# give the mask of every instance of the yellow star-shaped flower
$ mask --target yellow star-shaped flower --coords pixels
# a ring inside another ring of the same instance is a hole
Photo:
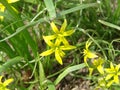
[[[104,74],[104,67],[103,69],[104,58],[103,60],[100,56],[99,58],[93,60],[91,64],[93,65],[90,66],[89,64],[89,68],[90,74],[88,75],[91,75],[94,69],[97,69],[100,74]]]
[[[55,40],[55,44],[50,41],[47,36],[43,36],[44,41],[51,47],[51,49],[43,52],[43,53],[40,54],[40,56],[47,56],[55,52],[55,57],[58,62],[62,65],[63,64],[62,59],[62,57],[66,54],[62,51],[67,50],[75,49],[77,47],[70,45],[60,45],[61,40],[60,42],[56,41]]]
[[[105,77],[106,82],[107,80],[111,80],[110,81],[107,86],[109,86],[107,87],[111,86],[112,82],[113,83],[119,84],[119,80],[120,72],[120,64],[115,66],[114,66],[112,62],[110,64],[110,68],[105,69],[105,71],[107,74],[106,79]]]
[[[3,83],[2,80],[3,76],[0,76],[0,90],[11,90],[6,87],[13,81],[13,79],[11,79],[5,80]]]
[[[63,42],[64,45],[69,45],[69,44],[65,37],[68,36],[69,36],[74,33],[74,30],[71,30],[65,31],[67,25],[67,21],[68,20],[64,19],[64,22],[61,27],[60,30],[59,30],[55,24],[53,23],[55,22],[51,22],[50,24],[54,33],[56,34],[48,36],[47,36],[49,40],[57,39],[56,40],[56,42],[59,43]]]
[[[95,53],[89,50],[89,46],[91,45],[92,41],[87,41],[85,47],[84,52],[83,50],[84,56],[84,61],[88,67],[87,60],[88,59],[93,59],[98,57]]]

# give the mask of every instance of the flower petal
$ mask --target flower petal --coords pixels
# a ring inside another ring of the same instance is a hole
[[[74,30],[70,30],[65,32],[64,31],[63,36],[69,36],[74,33]]]
[[[69,42],[65,39],[67,38],[62,37],[61,40],[62,41],[64,45],[69,45]]]
[[[53,47],[55,45],[50,41],[48,36],[43,36],[44,41],[50,46]],[[52,38],[52,37],[51,36],[51,38]]]
[[[98,70],[100,74],[104,74],[103,66],[101,65],[100,64],[97,68],[97,70]]]
[[[5,10],[5,6],[3,6],[0,2],[0,12],[4,12]]]
[[[87,57],[90,58],[97,58],[98,57],[94,52],[88,51],[87,52]]]
[[[88,40],[86,43],[86,47],[85,45],[86,49],[87,51],[90,45],[91,45],[92,41]]]
[[[62,40],[60,39],[62,38],[57,38],[55,42],[55,46],[60,46]]]
[[[67,21],[68,20],[64,19],[64,23],[62,25],[60,29],[60,32],[64,32],[67,25]]]
[[[13,3],[18,1],[20,0],[7,0],[9,4],[10,3]]]
[[[0,76],[0,83],[1,81],[3,77],[4,76]]]
[[[106,86],[109,88],[114,82],[113,80],[112,80],[108,82]]]
[[[60,56],[63,57],[64,57],[65,53],[61,50],[58,52],[60,52]]]
[[[55,52],[55,57],[58,62],[62,65],[63,64],[62,59],[60,55],[60,53],[58,49],[56,49]]]
[[[53,53],[55,51],[52,47],[52,49],[45,51],[40,54],[40,56],[47,56]]]
[[[54,23],[55,22],[51,22],[50,24],[52,28],[53,31],[57,34],[61,33],[60,32],[57,27]]]
[[[112,62],[110,64],[110,68],[113,69],[115,69]]]
[[[114,75],[115,74],[108,74],[105,79],[106,80],[107,80],[111,79]]]
[[[7,79],[9,80],[5,80],[3,84],[5,86],[9,85],[12,81],[13,83],[13,79]]]
[[[118,70],[119,72],[120,67],[120,63],[118,66],[117,64],[115,68],[117,72]]]
[[[76,47],[71,45],[68,45],[64,46],[60,46],[60,49],[63,50],[69,50],[77,48]]]
[[[119,84],[119,80],[118,75],[114,75],[114,82],[117,84]]]
[[[89,68],[89,76],[91,76],[93,72],[94,69],[93,68]]]

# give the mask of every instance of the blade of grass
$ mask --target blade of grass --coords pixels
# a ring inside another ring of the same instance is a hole
[[[44,22],[45,21],[44,18],[42,18],[37,21],[30,22],[30,23],[24,26],[20,27],[17,29],[15,30],[17,31],[7,37],[1,40],[0,41],[1,42],[5,41],[15,36],[21,32],[22,31],[30,27],[31,26],[35,25],[35,24]]]
[[[120,30],[120,27],[111,23],[101,20],[97,20],[102,24],[108,26],[112,28],[114,28],[118,30]]]
[[[15,52],[13,51],[9,45],[5,42],[1,42],[0,45],[0,51],[3,51],[4,52],[11,58],[15,56],[16,56]]]
[[[49,13],[50,19],[55,18],[56,17],[56,13],[55,8],[53,2],[53,0],[44,0],[44,2]]]
[[[86,66],[83,62],[82,64],[72,66],[68,68],[60,74],[57,78],[54,83],[55,83],[56,86],[67,74],[68,74],[74,71],[84,68]]]
[[[39,80],[41,90],[43,90],[44,87],[43,86],[44,84],[43,83],[45,80],[45,75],[43,66],[40,60],[39,60],[38,64],[39,62],[39,78],[40,82]]]
[[[71,8],[67,10],[62,11],[57,15],[61,15],[60,16],[68,14],[79,10],[91,7],[94,7],[98,5],[97,3],[91,3],[89,4],[82,4],[76,7]]]
[[[19,56],[18,56],[16,57],[15,57],[11,59],[10,59],[2,65],[1,65],[0,69],[0,73],[1,73],[8,70],[9,69],[14,65],[20,62],[23,58]]]

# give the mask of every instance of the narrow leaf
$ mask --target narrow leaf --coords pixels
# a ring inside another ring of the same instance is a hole
[[[2,65],[0,67],[0,73],[3,73],[1,72],[6,71],[14,65],[20,62],[20,60],[21,62],[23,58],[19,56],[16,57],[11,59],[10,59]]]
[[[64,15],[65,15],[79,10],[91,7],[93,7],[97,6],[97,3],[92,3],[88,4],[82,4],[76,7],[71,8],[67,10],[63,11],[59,13],[61,15],[59,16]]]
[[[86,65],[83,63],[78,65],[72,66],[68,68],[64,71],[62,71],[64,72],[60,74],[57,78],[54,83],[55,83],[56,86],[67,74],[68,74],[74,71],[84,68]]]
[[[51,19],[56,17],[56,13],[55,8],[53,2],[53,0],[44,0],[45,4],[50,16],[50,20]]]
[[[99,22],[107,26],[114,28],[118,30],[120,30],[120,27],[116,25],[102,20],[98,20]]]

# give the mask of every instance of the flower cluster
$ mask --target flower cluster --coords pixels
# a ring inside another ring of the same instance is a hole
[[[43,53],[40,54],[40,56],[47,56],[53,53],[55,53],[55,57],[58,62],[62,65],[63,64],[62,59],[65,55],[64,49],[65,50],[69,50],[77,48],[76,47],[69,44],[69,43],[65,37],[68,36],[69,36],[74,33],[74,30],[71,30],[65,31],[67,24],[67,22],[65,18],[64,22],[61,27],[60,30],[59,30],[55,24],[53,23],[55,22],[51,22],[50,24],[52,29],[54,33],[53,35],[45,36],[43,36],[43,38],[47,45],[51,47],[52,48],[48,50],[43,52]]]
[[[4,12],[5,10],[5,6],[0,3],[0,12]],[[13,3],[18,1],[20,0],[7,0],[9,4],[10,3]],[[4,17],[2,16],[0,16],[0,20],[3,20]],[[16,10],[13,6],[12,8],[15,10]]]
[[[2,80],[3,76],[0,76],[0,90],[11,90],[6,87],[13,81],[13,79],[11,79],[5,80],[3,83]]]
[[[97,85],[96,90],[99,90],[99,88],[109,88],[111,85],[116,84],[120,84],[119,78],[120,74],[120,64],[116,65],[115,66],[112,62],[108,63],[111,64],[108,66],[110,66],[109,68],[105,66],[105,60],[99,56],[94,52],[92,52],[89,48],[92,42],[93,41],[89,41],[89,39],[86,43],[86,44],[85,48],[83,52],[84,54],[84,62],[88,67],[89,71],[89,75],[91,76],[93,72],[93,70],[97,70],[99,72],[100,76],[100,78],[98,80],[98,87]]]

